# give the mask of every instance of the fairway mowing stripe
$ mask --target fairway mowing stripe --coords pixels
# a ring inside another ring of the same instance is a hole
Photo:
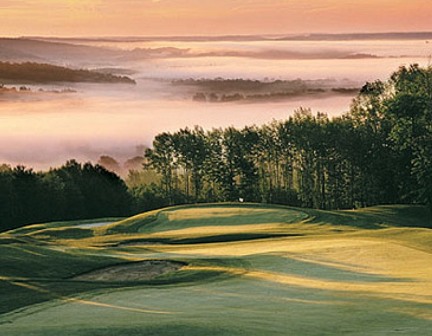
[[[71,298],[62,296],[54,293],[50,291],[37,286],[22,282],[10,281],[10,283],[15,285],[35,291],[51,295],[53,298],[58,299],[66,303],[76,303],[81,304],[101,307],[105,308],[109,308],[134,312],[140,313],[151,314],[162,314],[166,315],[171,314],[178,314],[178,312],[159,311],[155,310],[144,309],[128,307],[121,306],[103,303],[86,300],[75,298]]]
[[[311,279],[297,276],[286,275],[273,272],[251,271],[245,274],[245,276],[261,279],[267,281],[296,286],[317,289],[321,289],[337,291],[358,292],[363,294],[376,296],[391,299],[397,299],[411,302],[431,304],[432,302],[432,295],[424,294],[426,286],[421,283],[409,282],[401,283],[403,282],[385,282],[378,284],[365,283],[363,282],[354,283],[334,281],[327,281]]]
[[[0,281],[4,281],[13,283],[11,282],[13,281],[28,281],[29,279],[30,278],[18,277],[12,277],[0,276]]]
[[[38,256],[46,257],[46,255],[37,252],[31,251],[21,246],[19,247],[11,245],[7,247],[9,247],[10,248],[30,254]]]
[[[353,272],[357,272],[361,271],[362,274],[381,275],[376,272],[371,271],[367,266],[363,266],[355,264],[351,264],[335,261],[319,260],[320,256],[311,255],[303,256],[305,255],[286,254],[285,258],[301,262],[314,264],[338,269],[345,270]]]
[[[352,303],[347,302],[338,300],[333,301],[323,300],[324,301],[312,300],[303,299],[285,298],[280,299],[287,302],[301,303],[305,304],[324,305],[337,305],[352,306]]]
[[[72,303],[77,303],[81,304],[94,306],[106,308],[110,308],[134,312],[149,314],[162,314],[166,315],[173,314],[178,314],[178,312],[173,312],[161,311],[144,309],[128,307],[121,306],[104,303],[96,302],[87,300],[72,298],[64,298],[64,301]]]
[[[356,292],[360,294],[371,295],[375,297],[419,303],[432,304],[432,293],[425,293],[425,289],[430,287],[428,282],[384,282],[379,284],[359,282],[354,283],[335,281],[327,281],[302,277],[301,276],[289,275],[273,272],[253,270],[248,270],[240,268],[215,266],[188,266],[187,269],[199,271],[220,271],[236,275],[293,286],[315,289],[337,291],[352,292]]]
[[[48,290],[38,286],[30,284],[30,283],[15,281],[9,281],[10,283],[11,284],[22,287],[28,289],[38,292],[46,294],[49,294],[56,298],[62,298],[62,297]]]
[[[432,322],[432,312],[425,309],[415,308],[406,308],[402,309],[393,309],[391,310],[397,313],[401,313],[412,316],[416,318],[420,318],[426,320],[431,320]]]
[[[326,305],[351,305],[353,304],[345,301],[335,300],[330,301],[328,300],[321,300],[323,301],[314,300],[300,299],[280,297],[272,297],[272,301],[301,303],[305,304]],[[239,298],[244,299],[246,294],[233,293],[213,290],[209,290],[201,288],[194,288],[193,291],[205,294],[215,295],[219,296]],[[267,300],[269,296],[265,295],[256,295],[255,293],[254,298],[258,300]]]

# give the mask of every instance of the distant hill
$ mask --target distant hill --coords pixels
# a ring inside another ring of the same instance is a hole
[[[406,40],[432,40],[432,32],[388,32],[384,33],[355,33],[333,34],[322,33],[300,34],[285,34],[263,35],[232,35],[210,36],[136,36],[114,37],[63,38],[47,37],[26,37],[35,40],[45,41],[69,43],[95,42],[99,41],[108,42],[136,42],[159,41],[205,42],[208,41],[251,41],[274,40],[278,41],[289,40],[295,41],[320,40],[338,41],[339,40]]]
[[[326,41],[324,40],[333,41],[356,40],[428,40],[432,39],[432,32],[409,32],[407,33],[393,32],[391,33],[362,33],[340,34],[311,34],[290,36],[286,36],[281,38],[277,38],[276,40],[283,41]]]
[[[29,39],[42,41],[63,42],[67,43],[100,42],[139,42],[162,41],[194,42],[219,41],[258,41],[271,39],[271,36],[261,35],[230,35],[208,36],[194,36],[135,36],[113,37],[78,37],[72,38],[52,37],[30,36],[24,38]]]
[[[5,47],[1,46],[0,49],[0,60],[7,61],[19,62],[26,61],[44,61],[44,59],[42,58],[23,51],[14,49],[14,48]],[[2,43],[0,41],[0,47]]]
[[[92,62],[97,61],[113,59],[121,55],[121,51],[114,50],[106,48],[76,45],[72,44],[26,39],[0,38],[0,61],[13,61],[17,62],[28,61],[36,61],[49,63],[72,64]]]
[[[110,83],[120,83],[135,84],[135,81],[128,77],[124,76],[118,76],[110,74],[80,69],[72,69],[64,67],[47,64],[29,62],[21,63],[0,62],[0,81],[15,82],[34,82],[39,83],[62,82],[87,82]]]

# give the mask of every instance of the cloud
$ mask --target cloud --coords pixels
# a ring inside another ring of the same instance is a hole
[[[329,31],[335,32],[348,31],[432,30],[431,21],[428,15],[432,9],[432,0],[369,0],[355,1],[333,0],[312,0],[308,1],[288,0],[105,0],[0,0],[0,10],[1,14],[0,29],[3,35],[108,35],[209,34],[248,34]]]
[[[0,9],[20,9],[27,8],[30,4],[30,2],[28,1],[22,0],[24,1],[16,0],[2,0],[0,3]]]

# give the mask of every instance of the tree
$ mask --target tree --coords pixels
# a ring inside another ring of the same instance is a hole
[[[16,220],[17,220],[18,211],[17,206],[18,205],[17,198],[14,187],[14,177],[12,173],[12,169],[5,165],[0,167],[0,231],[10,228],[17,224]]]
[[[408,180],[409,186],[405,182],[403,190],[408,195],[410,200],[415,200],[428,203],[432,211],[432,164],[431,160],[432,154],[432,67],[421,68],[416,64],[406,67],[402,67],[391,76],[390,83],[392,87],[391,95],[386,102],[386,112],[393,125],[389,136],[392,141],[395,149],[401,153],[403,161],[403,168],[406,175],[410,174],[412,178]]]
[[[168,133],[163,133],[156,136],[153,142],[153,148],[146,149],[145,153],[145,157],[148,161],[147,168],[152,168],[162,176],[161,181],[161,186],[170,201],[171,205],[173,202],[174,176],[174,170],[177,164],[175,157],[174,143],[172,134]]]
[[[204,163],[207,156],[208,152],[205,136],[203,129],[199,127],[196,127],[192,130],[187,128],[181,130],[173,135],[173,144],[175,155],[177,158],[179,166],[183,167],[185,189],[186,195],[189,199],[190,193],[190,179],[192,183],[194,194],[194,200],[199,201],[200,200],[203,187]]]
[[[102,166],[108,170],[120,175],[124,172],[123,171],[119,163],[112,157],[107,155],[103,155],[99,157],[98,164]]]

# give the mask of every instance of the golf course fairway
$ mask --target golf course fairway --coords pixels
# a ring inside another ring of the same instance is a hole
[[[0,335],[10,336],[19,335],[51,336],[66,335],[129,335],[201,335],[432,335],[432,224],[427,210],[420,206],[386,206],[346,211],[323,211],[266,205],[230,203],[180,206],[148,212],[126,219],[103,219],[96,221],[62,222],[32,225],[0,234]]]

